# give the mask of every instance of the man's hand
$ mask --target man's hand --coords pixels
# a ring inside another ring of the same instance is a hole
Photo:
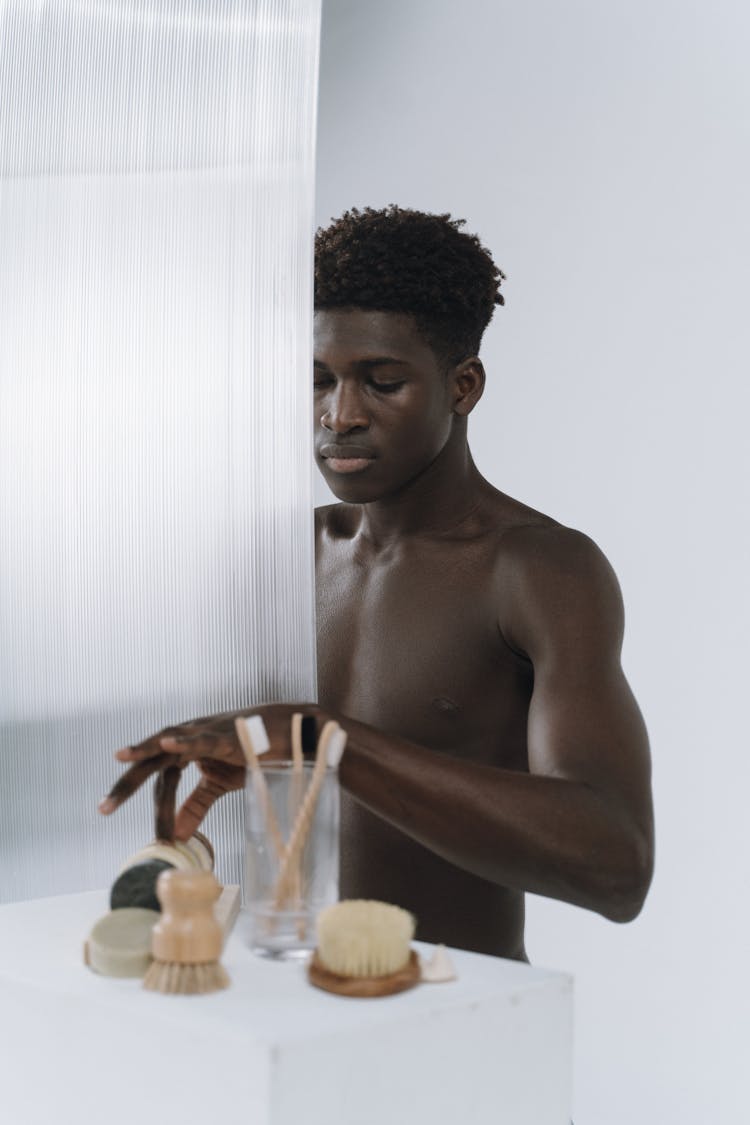
[[[270,748],[263,760],[285,760],[289,757],[291,718],[294,713],[315,716],[319,728],[327,717],[316,704],[267,704],[245,710],[198,719],[165,729],[136,745],[119,750],[114,754],[117,761],[131,764],[98,806],[103,815],[111,814],[152,776],[158,775],[155,790],[156,838],[186,840],[191,836],[215,801],[225,793],[245,787],[245,759],[237,738],[234,724],[237,717],[261,716],[267,730]],[[175,816],[175,795],[182,771],[191,762],[195,763],[201,775],[200,781]]]

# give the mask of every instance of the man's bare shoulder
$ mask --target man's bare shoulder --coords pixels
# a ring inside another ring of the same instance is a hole
[[[550,519],[518,524],[499,535],[496,562],[498,605],[502,630],[507,639],[521,637],[529,632],[548,633],[566,622],[598,629],[616,645],[621,642],[623,623],[622,597],[616,574],[601,548],[586,533]]]
[[[570,573],[583,572],[609,565],[602,551],[590,536],[580,530],[566,526],[547,516],[534,520],[522,521],[498,529],[498,562],[507,566],[516,566],[525,571],[540,569],[563,570]]]
[[[614,572],[602,550],[588,534],[548,518],[534,522],[520,523],[502,530],[498,536],[498,563],[507,577],[510,570],[530,579],[557,574],[562,578],[574,579],[578,576],[586,581],[596,576],[614,578]]]

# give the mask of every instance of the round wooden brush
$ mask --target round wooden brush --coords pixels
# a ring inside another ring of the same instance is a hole
[[[182,871],[174,869],[162,872],[157,882],[157,894],[162,907],[161,919],[152,930],[152,954],[154,959],[144,979],[144,988],[165,993],[207,993],[228,987],[229,979],[219,960],[223,943],[222,930],[214,915],[213,906],[222,891],[211,871]]]
[[[367,900],[345,900],[322,910],[317,917],[317,947],[308,966],[309,981],[317,987],[336,994],[354,997],[373,997],[393,994],[411,987],[420,980],[419,958],[410,945],[414,934],[415,920],[409,912],[391,904]]]

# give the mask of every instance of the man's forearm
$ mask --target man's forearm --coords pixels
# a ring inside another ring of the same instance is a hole
[[[451,863],[497,884],[567,901],[598,912],[615,921],[627,921],[638,913],[650,881],[651,844],[605,797],[583,782],[523,773],[464,761],[382,733],[346,718],[349,746],[340,766],[342,786],[363,805]]]

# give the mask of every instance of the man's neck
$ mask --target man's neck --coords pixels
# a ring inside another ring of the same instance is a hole
[[[407,539],[439,537],[455,530],[471,516],[481,502],[484,491],[490,487],[475,466],[464,437],[461,441],[450,439],[438,456],[426,469],[394,495],[361,506],[362,516],[358,535],[374,550],[391,548]]]

